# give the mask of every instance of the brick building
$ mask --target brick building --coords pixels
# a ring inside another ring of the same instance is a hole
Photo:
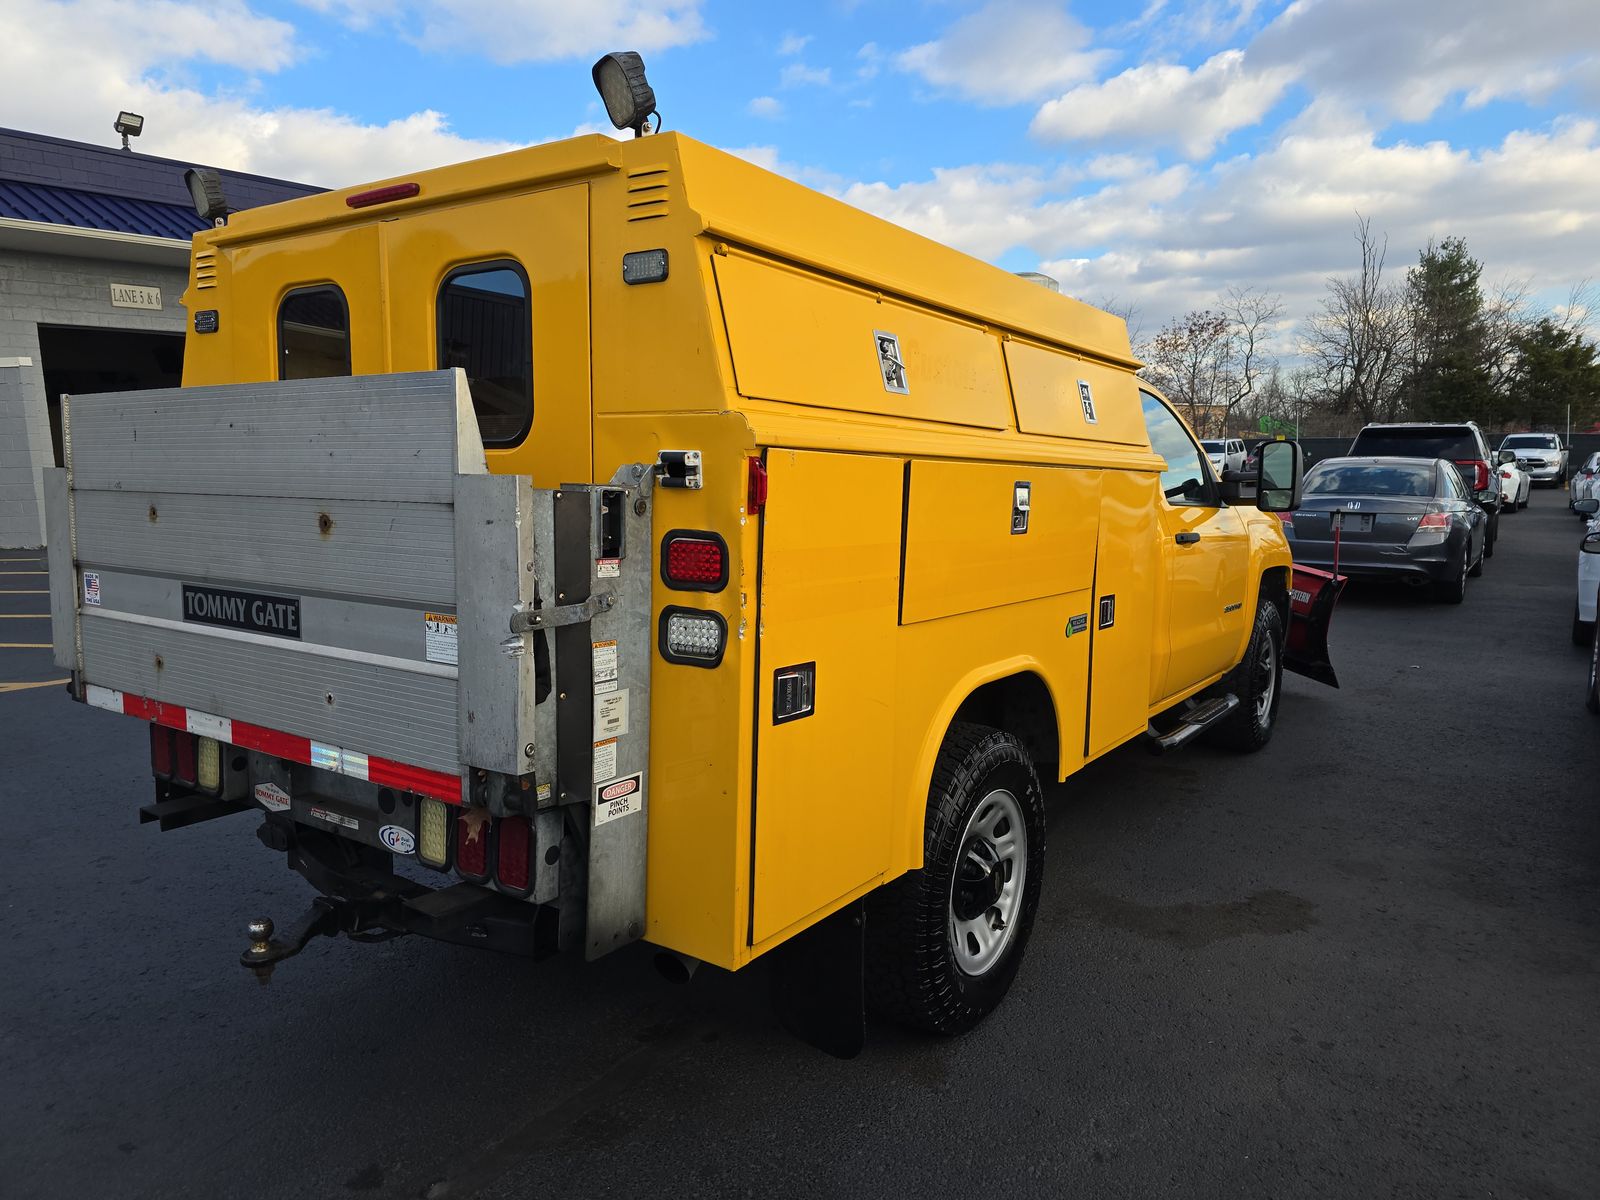
[[[186,318],[180,300],[185,287],[191,234],[205,226],[194,212],[182,175],[189,163],[0,128],[0,548],[39,546],[44,538],[40,469],[60,464],[59,395],[177,384],[180,379]],[[243,209],[311,193],[320,189],[241,173],[221,172],[229,204]]]

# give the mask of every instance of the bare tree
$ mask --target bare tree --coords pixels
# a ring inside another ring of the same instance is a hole
[[[1331,277],[1318,312],[1308,318],[1300,350],[1320,380],[1320,406],[1331,412],[1357,414],[1363,422],[1392,420],[1401,414],[1409,324],[1404,292],[1383,278],[1387,238],[1380,243],[1371,233],[1370,220],[1358,214],[1355,235],[1361,251],[1361,268],[1357,276]]]
[[[1130,300],[1124,301],[1118,293],[1111,293],[1091,301],[1093,306],[1123,319],[1127,327],[1130,344],[1136,346],[1140,344],[1143,331],[1142,312],[1137,303]]]
[[[1272,327],[1282,311],[1281,298],[1253,288],[1233,288],[1220,300],[1220,310],[1195,310],[1171,321],[1140,349],[1145,363],[1142,373],[1165,392],[1201,437],[1222,435],[1234,421],[1241,405],[1254,395],[1265,374],[1275,365],[1267,349]]]

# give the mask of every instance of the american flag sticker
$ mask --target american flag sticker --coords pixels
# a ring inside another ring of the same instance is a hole
[[[98,572],[91,572],[85,571],[83,575],[83,600],[86,605],[101,606],[100,576]]]

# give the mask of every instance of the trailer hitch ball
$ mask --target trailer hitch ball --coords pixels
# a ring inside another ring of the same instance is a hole
[[[247,934],[251,943],[250,949],[241,957],[242,962],[251,969],[260,985],[265,986],[269,983],[275,963],[271,941],[275,926],[270,918],[260,918],[247,923]]]

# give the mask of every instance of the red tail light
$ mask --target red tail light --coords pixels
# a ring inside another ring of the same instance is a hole
[[[492,829],[492,820],[483,808],[468,807],[461,810],[457,817],[456,851],[455,860],[457,870],[464,876],[476,881],[484,880],[488,874],[488,844]]]
[[[1430,529],[1449,529],[1451,521],[1448,514],[1441,512],[1435,512],[1424,515],[1419,522],[1417,530]]]
[[[709,532],[674,530],[665,535],[662,562],[662,578],[668,586],[677,590],[720,591],[728,581],[728,557],[725,543],[719,535]]]
[[[1287,512],[1280,512],[1276,514],[1283,525],[1289,527],[1292,531],[1294,524],[1294,513]]]
[[[1512,473],[1508,470],[1501,470],[1499,474],[1502,479],[1508,480],[1512,479]]]
[[[170,777],[172,772],[173,756],[172,743],[173,731],[166,727],[153,722],[150,725],[151,757],[152,773],[161,777]]]
[[[497,858],[497,876],[501,884],[508,889],[521,892],[527,891],[530,883],[530,852],[531,832],[528,817],[504,817],[497,823],[496,832]]]
[[[1490,478],[1490,468],[1485,460],[1456,460],[1456,465],[1473,468],[1473,481],[1472,486],[1474,491],[1483,491],[1488,489]]]
[[[751,456],[748,461],[747,513],[752,516],[761,514],[767,499],[768,489],[768,477],[763,464],[759,458]]]
[[[173,731],[176,751],[173,774],[176,779],[184,783],[193,784],[197,778],[197,739],[195,735],[180,731]]]

